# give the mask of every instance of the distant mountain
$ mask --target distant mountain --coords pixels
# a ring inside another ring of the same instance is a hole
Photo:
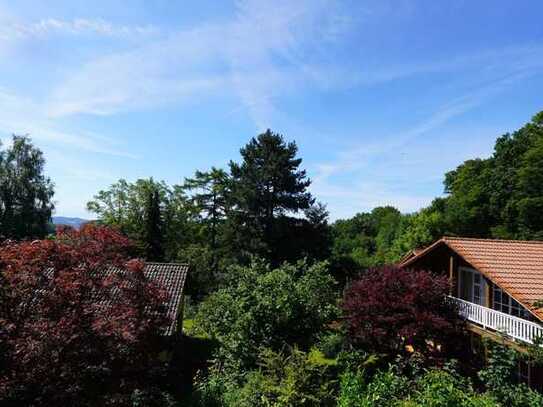
[[[77,229],[78,229],[84,224],[90,221],[90,220],[74,217],[53,216],[52,221],[54,225],[65,225],[73,227]]]

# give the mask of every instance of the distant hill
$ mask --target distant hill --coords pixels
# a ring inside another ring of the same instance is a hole
[[[77,229],[78,229],[84,224],[90,221],[91,220],[75,217],[74,217],[52,216],[52,223],[55,225],[65,225],[73,227]]]

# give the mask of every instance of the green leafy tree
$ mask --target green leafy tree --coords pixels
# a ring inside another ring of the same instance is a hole
[[[360,213],[349,219],[336,221],[332,226],[333,245],[332,250],[332,255],[335,263],[344,263],[353,262],[353,268],[357,267],[362,269],[370,266],[374,263],[371,256],[375,253],[376,242],[375,244],[376,229],[371,214],[367,213]]]
[[[185,261],[187,260],[179,257],[179,252],[195,242],[199,242],[201,238],[201,229],[199,226],[199,217],[198,210],[188,195],[186,189],[181,185],[175,185],[169,188],[169,192],[163,206],[165,259],[172,261]],[[191,268],[191,275],[193,271]]]
[[[382,265],[395,260],[399,256],[398,241],[406,227],[408,215],[402,215],[395,207],[387,206],[374,208],[370,213],[360,213],[349,219],[336,221],[331,227],[332,244],[331,257],[331,268],[338,281],[343,285],[362,271],[373,266]]]
[[[12,146],[4,150],[0,150],[0,238],[10,238],[15,239],[44,237],[48,232],[48,226],[54,206],[52,199],[54,194],[53,184],[49,178],[44,175],[45,160],[42,152],[33,145],[27,136],[14,136]]]
[[[490,191],[489,187],[492,168],[491,161],[487,160],[476,159],[466,161],[455,170],[448,172],[445,176],[445,191],[449,196],[446,205],[445,218],[452,231],[456,234],[464,236],[487,237],[491,235],[491,228],[496,224],[496,220],[491,210],[490,203]]]
[[[543,129],[543,112],[539,112],[530,122],[515,132],[501,136],[496,141],[493,155],[489,158],[468,160],[445,175],[445,191],[448,195],[440,202],[446,233],[450,234],[479,237],[491,237],[521,239],[543,239],[543,223],[539,215],[543,207]]]
[[[229,175],[223,170],[212,167],[211,170],[206,172],[196,171],[193,178],[186,178],[183,187],[187,192],[191,193],[190,198],[199,216],[202,229],[202,244],[206,246],[211,256],[211,264],[206,264],[215,274],[218,270],[221,254],[224,255],[224,250],[221,250],[227,243],[223,237],[225,220],[229,211],[228,200],[228,195],[230,179]]]
[[[375,228],[377,232],[375,239],[376,250],[375,254],[374,265],[378,265],[386,263],[395,240],[400,230],[400,228],[403,217],[399,210],[390,206],[383,207],[376,207],[371,213],[375,224]]]
[[[100,191],[95,195],[93,200],[87,203],[87,209],[97,215],[100,222],[109,226],[117,227],[137,244],[142,255],[148,254],[153,258],[162,258],[162,251],[166,259],[174,259],[180,247],[186,245],[189,234],[190,220],[194,215],[192,205],[182,190],[178,187],[171,188],[164,182],[158,182],[151,179],[139,179],[132,184],[122,179],[105,190]]]
[[[392,245],[392,247],[388,254],[387,258],[389,262],[396,262],[404,255],[411,250],[425,247],[444,235],[445,221],[442,212],[435,210],[431,207],[422,210],[414,214],[405,216],[403,220],[403,225]]]
[[[307,349],[323,326],[336,314],[335,293],[332,279],[326,269],[326,265],[321,263],[310,266],[304,263],[293,265],[284,265],[277,269],[273,269],[261,262],[255,262],[249,267],[234,266],[228,270],[229,281],[225,287],[212,294],[200,305],[195,324],[201,330],[219,342],[219,359],[236,370],[242,372],[255,366],[259,348],[265,347],[279,352],[286,344],[299,345],[301,349]]]

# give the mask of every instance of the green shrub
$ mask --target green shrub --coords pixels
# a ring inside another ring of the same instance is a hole
[[[199,382],[194,400],[197,406],[206,407],[299,407],[335,406],[336,381],[334,379],[335,374],[328,365],[318,364],[313,361],[308,353],[295,349],[289,351],[277,352],[270,349],[263,349],[260,354],[258,360],[259,368],[244,375],[241,381],[236,382],[241,376],[236,377],[230,376],[228,372],[215,367],[211,369],[207,379]]]
[[[356,372],[349,370],[341,375],[340,380],[340,390],[337,402],[337,407],[348,407],[361,406],[363,402],[366,385],[364,375],[360,372]]]
[[[307,353],[294,349],[289,352],[277,352],[267,349],[261,353],[259,363],[260,371],[251,373],[246,385],[240,391],[237,405],[246,407],[259,406],[291,407],[304,406],[312,407],[323,406],[335,406],[334,382],[333,375],[328,366],[314,363]]]
[[[332,332],[327,332],[319,336],[319,339],[317,344],[317,348],[323,353],[325,357],[330,358],[336,358],[343,348],[345,339],[343,333],[335,331],[330,331]]]
[[[524,384],[516,384],[517,380],[516,374],[518,367],[518,353],[513,349],[504,345],[489,341],[486,345],[489,352],[488,365],[479,372],[479,376],[485,385],[489,394],[496,398],[502,405],[510,407],[528,407],[543,406],[543,395],[531,389]]]
[[[137,389],[132,393],[131,398],[131,403],[132,407],[174,407],[177,405],[173,397],[169,394],[160,390],[161,389],[152,388],[151,389],[141,390]]]
[[[469,380],[449,371],[434,369],[426,372],[414,380],[409,380],[405,377],[396,373],[397,367],[392,367],[387,371],[378,372],[371,381],[363,370],[349,370],[340,376],[340,389],[337,403],[337,407],[502,407],[490,394],[477,394],[473,389]]]
[[[326,264],[322,263],[310,266],[302,262],[295,265],[286,265],[273,270],[261,262],[255,262],[249,267],[232,267],[228,273],[229,284],[208,297],[200,306],[194,324],[220,343],[217,356],[221,361],[241,372],[254,369],[259,349],[264,347],[279,351],[287,344],[296,345],[303,349],[308,349],[316,335],[336,313],[335,296],[332,277],[327,273]]]
[[[359,350],[351,350],[349,351],[343,351],[338,354],[337,359],[338,370],[342,372],[364,371],[366,377],[371,378],[379,369],[386,368],[387,364],[384,364],[384,360],[377,354],[369,353]]]
[[[369,383],[366,383],[365,376],[363,371],[352,372],[348,371],[341,376],[338,403],[338,407],[391,407],[396,405],[407,393],[409,389],[409,381],[404,377],[398,375],[391,370],[377,373]]]
[[[377,373],[373,379],[368,385],[362,406],[367,407],[373,406],[378,407],[383,407],[394,406],[399,399],[406,395],[409,389],[409,384],[406,378],[398,375],[389,370],[390,371],[381,372]]]
[[[234,378],[229,375],[217,364],[213,364],[206,373],[200,371],[195,378],[194,389],[192,396],[192,405],[200,407],[226,407],[229,405],[226,398],[230,394],[235,391],[238,385]]]
[[[416,382],[416,390],[409,398],[400,405],[405,406],[442,407],[499,407],[498,402],[489,395],[479,395],[474,392],[469,380],[442,370],[435,369],[428,372],[418,380]]]

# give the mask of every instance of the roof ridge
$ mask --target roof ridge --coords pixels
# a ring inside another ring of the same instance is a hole
[[[485,238],[464,237],[454,236],[443,236],[440,240],[446,241],[457,240],[479,241],[500,242],[514,243],[533,244],[543,244],[543,240],[529,240],[511,239],[507,239]]]
[[[149,262],[145,261],[144,264],[147,265],[168,265],[185,266],[189,266],[189,264],[188,263],[174,262]]]

